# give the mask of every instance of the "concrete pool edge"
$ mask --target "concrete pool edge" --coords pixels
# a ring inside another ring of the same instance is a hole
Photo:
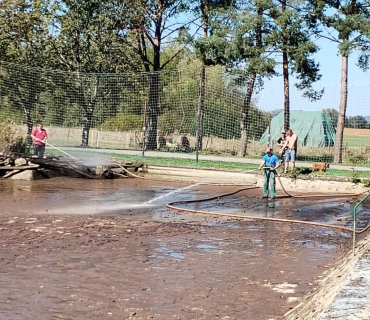
[[[357,249],[355,256],[351,250],[337,262],[334,267],[326,272],[324,278],[320,281],[319,286],[301,300],[297,306],[284,315],[284,320],[314,320],[320,319],[321,316],[334,300],[342,287],[347,277],[355,267],[358,261],[370,247],[370,236],[367,236],[366,238],[358,242],[356,247]]]
[[[254,185],[258,187],[261,187],[263,183],[263,177],[261,173],[255,171],[253,172],[244,172],[226,171],[206,169],[195,169],[171,167],[149,166],[148,171],[145,175],[146,178],[157,180],[173,181],[192,182],[215,184],[245,185]],[[357,194],[368,191],[369,187],[365,187],[361,184],[356,184],[351,182],[341,181],[316,179],[312,180],[306,180],[297,178],[281,177],[281,181],[285,189],[289,191],[320,192],[335,193],[344,193]],[[278,182],[277,183],[277,191],[282,190]]]

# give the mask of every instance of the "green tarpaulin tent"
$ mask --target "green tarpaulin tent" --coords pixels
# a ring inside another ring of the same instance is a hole
[[[298,137],[298,146],[312,146],[316,147],[333,146],[335,141],[335,137],[336,131],[330,118],[324,113],[320,111],[290,111],[290,127]],[[270,133],[272,146],[274,146],[281,135],[281,132],[284,128],[284,112],[280,113],[271,119],[271,128]],[[261,144],[268,144],[268,133],[269,129],[268,127],[258,142]]]

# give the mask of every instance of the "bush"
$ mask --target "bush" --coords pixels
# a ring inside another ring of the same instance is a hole
[[[101,126],[100,129],[104,130],[113,131],[123,131],[138,130],[142,130],[143,126],[143,117],[139,115],[127,114],[120,113],[113,117],[108,118]]]
[[[15,128],[15,123],[8,118],[0,123],[0,152],[6,157],[10,156],[12,153],[17,154],[28,154],[30,150],[30,146],[25,138],[20,135]]]
[[[361,180],[359,178],[359,172],[353,169],[352,168],[351,174],[351,178],[350,176],[351,182],[356,184],[360,182]]]
[[[362,182],[365,188],[366,187],[370,187],[370,179],[364,179]]]

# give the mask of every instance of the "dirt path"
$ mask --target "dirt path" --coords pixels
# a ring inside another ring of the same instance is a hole
[[[1,181],[0,244],[0,282],[0,319],[24,320],[31,319],[221,319],[281,319],[284,314],[297,305],[297,301],[315,288],[317,283],[351,245],[350,238],[344,234],[317,228],[267,222],[262,223],[196,216],[168,211],[164,205],[169,200],[160,196],[186,186],[186,184],[130,180],[112,181],[57,180],[23,182]],[[194,198],[214,195],[236,189],[231,187],[198,186],[172,196],[177,199]],[[144,203],[156,198],[160,199],[155,205],[118,207],[119,203]],[[242,196],[249,199],[253,208],[260,190]],[[113,210],[106,210],[113,203]],[[81,210],[88,205],[89,210]]]

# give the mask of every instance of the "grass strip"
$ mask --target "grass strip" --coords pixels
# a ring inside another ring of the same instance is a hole
[[[110,153],[97,153],[92,157],[100,158],[113,159],[120,161],[138,163],[142,162],[149,165],[176,167],[214,169],[218,170],[243,171],[258,169],[258,165],[254,164],[237,162],[216,161],[206,160],[200,160],[196,163],[195,159],[191,159],[156,157],[147,157]],[[328,177],[337,178],[343,178],[349,181],[356,183],[362,182],[370,186],[370,171],[357,171],[352,167],[347,170],[327,169],[326,173],[318,173],[320,172],[311,173],[311,169],[307,168],[301,168],[297,167],[297,176],[323,177],[330,178]],[[81,152],[73,151],[73,156],[82,158],[86,157],[86,153],[81,150]],[[52,154],[59,154],[55,149]],[[60,153],[61,156],[65,157],[66,156]],[[91,157],[90,152],[88,157]]]

